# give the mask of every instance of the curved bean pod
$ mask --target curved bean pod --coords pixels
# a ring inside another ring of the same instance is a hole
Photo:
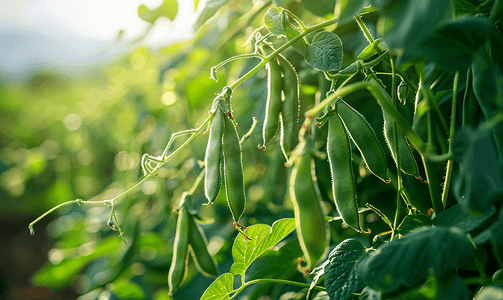
[[[400,163],[400,169],[405,173],[413,176],[417,178],[420,177],[416,161],[412,153],[412,151],[402,131],[398,128],[398,147]],[[394,132],[393,119],[382,109],[383,116],[384,120],[384,130],[385,138],[391,151],[393,158],[396,163],[396,154],[397,148],[394,142]],[[380,82],[372,76],[368,76],[366,80],[374,81],[378,87],[386,97],[391,104],[392,100],[388,93],[386,92]]]
[[[283,81],[280,68],[276,58],[275,58],[266,64],[268,75],[267,89],[268,93],[266,107],[266,111],[263,128],[263,145],[258,148],[265,149],[267,144],[271,141],[276,134],[278,130],[280,113],[282,108],[282,93]],[[262,49],[265,55],[271,54],[274,51],[269,47],[265,45]]]
[[[356,145],[368,169],[376,176],[385,182],[389,182],[389,179],[387,175],[387,162],[385,154],[379,142],[378,141],[374,131],[368,122],[360,113],[350,106],[343,100],[339,100],[337,103],[337,112],[344,124],[351,138]]]
[[[224,130],[224,115],[220,107],[217,107],[215,112],[214,112],[209,134],[205,157],[205,183],[204,187],[205,195],[208,200],[208,204],[213,203],[219,192],[221,183],[220,168],[220,164],[222,156],[222,142]]]
[[[302,153],[297,159],[292,170],[289,185],[290,196],[294,207],[294,211],[296,226],[296,230],[301,248],[307,264],[305,272],[310,271],[319,261],[322,257],[326,249],[327,243],[328,233],[324,217],[325,214],[321,205],[319,193],[313,177],[315,172],[314,167],[314,162],[309,151],[304,149]]]
[[[206,276],[211,277],[216,277],[220,274],[217,263],[209,253],[207,249],[208,244],[204,233],[200,227],[195,221],[193,217],[189,217],[189,224],[189,246],[191,250],[192,257],[198,270]]]
[[[283,73],[283,88],[284,98],[281,110],[281,147],[286,158],[289,155],[294,146],[294,142],[297,134],[298,116],[300,107],[299,106],[299,79],[297,73],[294,68],[288,60],[280,54],[278,57],[280,64],[281,70]]]
[[[343,123],[338,114],[333,113],[328,116],[328,128],[327,149],[328,159],[330,164],[332,177],[332,184],[334,200],[338,211],[345,223],[357,230],[361,231],[359,220],[352,163],[350,142]]]
[[[242,167],[241,148],[237,131],[233,123],[229,120],[225,121],[223,142],[225,185],[227,201],[229,207],[235,223],[239,223],[240,218],[244,212],[246,201],[244,189],[244,179]]]
[[[189,220],[191,217],[186,207],[182,207],[178,212],[178,216],[177,223],[176,232],[173,249],[173,257],[170,268],[168,278],[169,293],[171,294],[179,287],[183,280],[186,274],[186,269],[188,258],[188,247],[189,237],[188,233],[190,229],[190,225]]]

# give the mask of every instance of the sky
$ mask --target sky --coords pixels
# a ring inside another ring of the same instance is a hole
[[[138,5],[144,4],[151,9],[158,7],[163,0],[10,0],[0,0],[0,74],[13,78],[18,78],[41,66],[54,66],[64,71],[68,69],[84,69],[92,66],[95,62],[109,59],[118,53],[120,49],[109,50],[120,30],[124,30],[124,39],[130,39],[136,37],[144,31],[148,23],[140,19],[137,14]],[[169,44],[175,41],[190,38],[193,34],[191,23],[194,13],[194,1],[178,0],[179,10],[177,16],[173,22],[164,18],[158,20],[153,31],[145,42],[149,46],[159,46]]]

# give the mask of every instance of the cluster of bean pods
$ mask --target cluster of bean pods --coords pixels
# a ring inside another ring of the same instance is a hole
[[[267,145],[276,135],[279,129],[281,131],[281,148],[284,155],[287,160],[295,142],[297,131],[299,108],[299,81],[297,73],[291,63],[283,56],[280,54],[267,63],[266,67],[268,72],[268,94],[263,129],[263,145],[258,147],[265,150]],[[274,50],[268,45],[264,44],[261,48],[264,55],[270,55]]]
[[[223,164],[224,174],[224,178],[227,202],[235,224],[235,228],[241,231],[242,226],[238,223],[245,210],[246,200],[244,186],[244,177],[242,167],[242,160],[241,147],[238,135],[232,115],[230,107],[230,99],[232,91],[229,87],[225,87],[220,95],[214,99],[211,111],[212,119],[209,128],[209,137],[205,157],[205,168],[206,168],[204,189],[206,197],[208,201],[208,205],[214,202],[219,192],[221,183],[221,169]]]
[[[339,98],[325,110],[325,114],[321,117],[316,119],[319,128],[328,122],[327,152],[332,176],[332,190],[335,204],[340,215],[346,224],[361,232],[360,222],[359,221],[351,154],[351,147],[349,139],[351,138],[356,145],[368,169],[377,177],[386,182],[390,182],[387,175],[387,163],[384,151],[378,141],[374,131],[370,125],[362,115],[341,99]]]
[[[199,271],[206,276],[215,277],[219,276],[219,271],[217,263],[209,253],[207,249],[208,244],[204,233],[196,221],[194,216],[188,211],[192,203],[193,195],[186,192],[181,197],[176,228],[176,232],[173,250],[173,257],[168,276],[169,293],[172,294],[182,283],[186,274],[189,252],[190,252],[194,262]]]

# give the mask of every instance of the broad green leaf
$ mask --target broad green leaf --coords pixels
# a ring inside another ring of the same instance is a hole
[[[239,234],[236,238],[232,250],[232,254],[234,259],[234,263],[231,267],[230,272],[235,275],[241,274],[243,277],[246,270],[256,258],[263,254],[266,250],[275,245],[295,229],[295,220],[292,218],[277,220],[271,227],[264,224],[259,224],[248,227],[245,233],[251,240],[245,241],[244,237]]]
[[[400,234],[404,235],[417,229],[426,226],[431,226],[432,222],[431,218],[426,215],[422,214],[415,214],[411,215],[407,215],[399,226],[398,228],[400,232]]]
[[[119,298],[126,299],[145,299],[146,296],[143,290],[135,283],[131,282],[127,280],[118,280],[113,283],[113,291]]]
[[[408,290],[396,296],[388,299],[391,300],[460,300],[466,300],[470,299],[468,289],[459,276],[455,275],[451,275],[446,278],[438,279],[431,275],[428,280],[421,286]]]
[[[358,271],[357,262],[366,252],[366,248],[361,245],[361,243],[353,239],[347,239],[339,244],[329,255],[329,262],[325,267],[325,286],[331,300],[343,300],[351,298],[352,294],[363,288],[363,281]]]
[[[354,20],[353,18],[364,10],[365,7],[370,5],[370,0],[337,0],[335,6],[335,10],[334,17],[339,17],[338,26],[340,26]]]
[[[205,291],[200,299],[201,300],[223,300],[230,299],[229,295],[233,290],[234,276],[230,273],[224,273],[213,282]]]
[[[271,7],[264,16],[264,23],[270,32],[274,35],[281,36],[281,35],[285,35],[285,29],[283,28],[283,24],[281,19],[281,15],[283,12],[283,8],[279,7]]]
[[[164,0],[160,6],[155,9],[150,10],[143,4],[138,7],[138,14],[141,19],[148,22],[153,24],[158,18],[162,16],[166,17],[172,21],[174,20],[178,12],[178,4],[177,0]]]
[[[428,278],[429,270],[432,269],[436,277],[440,278],[453,271],[462,261],[473,260],[474,254],[473,244],[458,230],[439,228],[429,228],[425,227],[416,230],[399,239],[395,239],[370,253],[368,257],[359,264],[359,270],[366,284],[372,288],[381,290],[386,293],[397,291],[401,286],[410,288],[422,283]]]
[[[478,50],[488,38],[491,28],[489,21],[485,18],[477,17],[465,17],[450,21],[439,28],[424,42],[423,47],[425,53],[428,58],[432,60],[438,65],[443,68],[450,71],[465,70],[471,63]]]
[[[370,58],[377,53],[377,51],[380,40],[376,40],[371,43],[358,55],[357,60],[366,60]]]
[[[453,159],[459,163],[460,169],[453,183],[453,192],[458,202],[466,211],[481,214],[491,210],[493,197],[503,191],[503,181],[497,164],[498,160],[490,131],[482,127],[476,130],[469,127],[464,127],[456,133],[452,143]]]
[[[306,62],[312,67],[318,70],[325,71],[337,71],[341,69],[343,57],[343,49],[341,40],[335,33],[323,31],[316,34],[313,38],[311,44],[308,45],[308,52],[305,58]]]
[[[359,300],[381,300],[382,296],[382,294],[380,291],[376,290],[373,289],[369,287],[365,287],[362,291],[361,296]]]
[[[472,3],[467,0],[454,0],[454,5],[456,12],[458,15],[463,14],[472,14],[476,12],[476,8]]]
[[[480,292],[475,295],[474,300],[503,300],[503,288],[499,286],[495,286],[491,285],[490,286],[486,286],[481,289]]]
[[[499,215],[497,220],[488,228],[482,232],[474,238],[473,237],[473,241],[476,245],[480,245],[488,242],[489,241],[498,245],[503,246],[503,209],[500,209]]]
[[[381,21],[380,33],[384,35],[384,40],[391,49],[402,49],[403,53],[399,63],[405,62],[422,55],[421,46],[428,37],[435,32],[437,25],[447,18],[451,16],[450,1],[426,0],[419,1],[415,0],[391,1],[371,0],[371,5],[380,10],[383,19]]]
[[[319,292],[314,298],[311,299],[314,300],[332,300],[329,297],[327,292],[323,291]]]
[[[475,215],[468,213],[461,205],[457,204],[443,211],[436,216],[433,220],[433,224],[438,227],[457,227],[462,231],[467,233],[477,228],[489,218],[496,213],[495,207],[491,205],[490,209],[485,212],[481,215]]]
[[[154,300],[171,300],[171,298],[169,296],[169,290],[168,288],[164,288],[156,291],[155,292],[152,298]]]
[[[322,17],[323,17],[329,14],[333,14],[336,0],[320,0],[316,1],[308,0],[302,0],[303,5],[311,12],[316,15]]]
[[[204,7],[198,8],[196,17],[196,21],[195,21],[193,26],[195,30],[197,30],[208,20],[215,15],[216,12],[230,0],[206,0],[204,3]]]

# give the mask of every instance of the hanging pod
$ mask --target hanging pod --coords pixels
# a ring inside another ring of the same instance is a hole
[[[294,146],[296,136],[298,132],[297,130],[299,110],[299,79],[296,71],[290,62],[279,53],[278,58],[280,63],[280,67],[283,74],[283,90],[284,98],[281,110],[281,117],[280,121],[281,127],[281,143],[282,151],[287,159]]]
[[[214,112],[210,127],[207,147],[205,157],[205,181],[204,187],[205,195],[208,200],[208,204],[213,203],[219,192],[221,183],[220,166],[222,155],[222,140],[224,132],[224,113],[220,107],[216,107],[216,111]]]
[[[315,173],[314,162],[311,158],[309,150],[304,147],[303,151],[297,159],[292,169],[289,186],[290,196],[294,207],[294,211],[296,226],[296,230],[301,248],[306,262],[304,269],[304,273],[309,272],[321,259],[326,249],[328,233],[326,223],[324,218],[325,214],[321,205],[320,195],[315,182]]]
[[[389,182],[389,179],[387,175],[387,162],[385,154],[372,128],[365,118],[357,111],[340,98],[337,102],[337,113],[344,123],[350,137],[356,145],[368,169],[377,177],[385,182]]]
[[[400,167],[403,172],[418,178],[420,177],[419,172],[416,161],[414,157],[411,149],[402,131],[399,128],[397,133],[398,143],[398,147],[400,163]],[[396,164],[396,154],[397,148],[394,142],[394,126],[393,119],[382,109],[383,116],[384,122],[384,130],[385,138],[391,151],[393,158]],[[376,86],[380,89],[382,93],[391,104],[392,100],[388,93],[385,91],[382,85],[379,81],[374,78],[374,74],[366,77],[366,81],[375,83]]]
[[[263,129],[263,145],[258,148],[265,149],[267,144],[272,140],[278,131],[280,114],[282,107],[282,98],[283,80],[281,74],[281,70],[276,57],[274,58],[266,64],[267,73],[268,73],[267,91],[268,91]],[[269,55],[274,51],[269,45],[263,45],[262,51],[265,55]]]
[[[242,167],[242,157],[238,134],[233,122],[229,119],[225,118],[224,126],[223,145],[224,168],[225,182],[225,186],[227,201],[229,207],[235,223],[239,224],[239,220],[244,212],[246,202],[244,188],[244,177]]]
[[[357,205],[353,170],[352,165],[351,148],[348,136],[342,120],[337,113],[329,113],[327,117],[328,121],[327,153],[331,171],[332,179],[332,188],[335,204],[338,211],[344,222],[356,230],[361,231],[359,222],[358,209]]]
[[[180,286],[183,281],[186,274],[187,265],[188,257],[188,248],[189,238],[190,222],[189,218],[191,218],[187,208],[183,205],[178,211],[178,215],[175,239],[173,249],[173,256],[171,264],[169,271],[168,278],[169,293],[171,294]]]
[[[191,216],[189,219],[189,244],[191,251],[192,257],[195,264],[198,269],[203,275],[211,277],[216,277],[220,274],[217,263],[209,253],[207,248],[208,244],[204,233],[198,224],[195,222],[194,217]]]

